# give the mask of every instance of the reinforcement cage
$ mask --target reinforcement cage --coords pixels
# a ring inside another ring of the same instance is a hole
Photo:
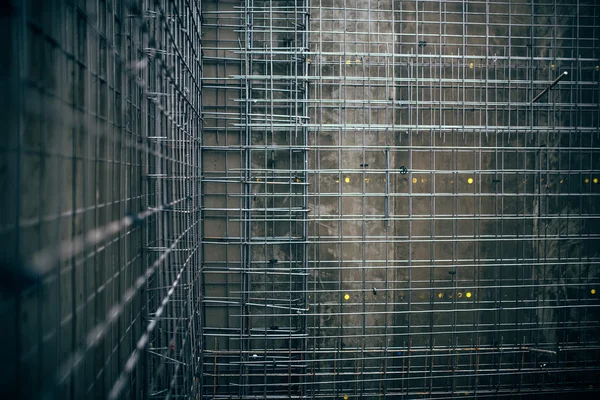
[[[12,344],[2,379],[22,397],[201,398],[293,398],[330,399],[492,397],[562,397],[575,393],[597,395],[599,375],[598,256],[600,172],[600,6],[592,0],[496,1],[323,0],[117,1],[113,0],[24,2],[13,0],[1,25],[9,44],[2,110],[9,134],[0,136],[0,176],[8,189],[2,193],[2,317],[10,322],[4,342]]]
[[[0,175],[3,185],[0,223],[2,272],[2,317],[9,323],[2,333],[7,349],[2,361],[2,388],[6,398],[187,398],[198,391],[202,348],[200,262],[201,206],[201,94],[202,76],[200,3],[183,0],[147,1],[95,0],[83,1],[68,0],[14,1],[2,7],[0,28],[8,46],[3,54],[2,118],[8,133],[0,135]]]

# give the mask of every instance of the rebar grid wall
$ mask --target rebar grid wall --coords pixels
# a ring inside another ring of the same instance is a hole
[[[0,136],[0,177],[3,184],[1,222],[2,291],[0,298],[3,322],[2,389],[6,398],[188,398],[197,393],[201,343],[200,292],[200,215],[201,37],[200,4],[184,0],[131,2],[114,0],[48,1],[14,1],[3,7],[1,31],[8,44],[2,76],[2,119],[5,131]]]
[[[104,398],[450,398],[597,395],[599,358],[598,275],[598,220],[600,101],[600,8],[592,1],[406,1],[396,0],[230,1],[66,1],[14,1],[3,11],[0,29],[8,44],[1,81],[7,90],[0,108],[8,134],[0,135],[2,194],[0,263],[2,275],[1,312],[7,327],[0,331],[9,355],[2,358],[2,385],[9,397]],[[566,71],[561,81],[534,104],[532,99]]]
[[[598,391],[598,212],[599,66],[600,10],[594,1],[407,1],[321,0],[311,2],[309,133],[309,300],[308,398],[436,398],[492,396],[532,397],[539,394]],[[565,71],[569,74],[537,103],[531,100]]]
[[[203,272],[204,294],[204,398],[299,398],[306,393],[307,231],[307,109],[308,87],[305,77],[307,72],[308,8],[303,1],[220,1],[204,3],[205,32],[204,43],[206,73],[204,83],[203,178],[204,255]]]

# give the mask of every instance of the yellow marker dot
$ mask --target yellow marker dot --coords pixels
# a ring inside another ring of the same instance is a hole
[[[361,60],[357,58],[356,61],[355,59],[356,64],[360,64],[361,62]]]
[[[427,179],[426,178],[422,178],[421,181],[422,183],[426,183],[427,181]]]
[[[468,178],[468,184],[472,184],[474,182],[473,178]]]
[[[349,294],[345,294],[344,297],[345,300],[349,300],[350,299],[350,295]]]
[[[413,178],[412,181],[413,183],[417,183],[418,181],[418,179],[417,178]]]
[[[473,69],[474,65],[473,63],[470,63],[469,66],[470,69]]]
[[[335,182],[338,183],[339,183],[339,179],[336,179]]]
[[[466,296],[467,298],[471,298],[472,297],[472,293],[470,292],[466,292]]]
[[[462,292],[459,292],[457,295],[458,298],[462,298],[463,296]]]
[[[443,293],[439,293],[438,296],[438,298],[442,299],[444,296],[444,294]]]
[[[589,178],[585,178],[584,181],[585,183],[589,183]]]
[[[370,178],[365,178],[365,182],[368,183],[370,182]]]
[[[351,60],[346,60],[346,64],[349,65],[351,64]]]
[[[348,400],[349,399],[348,395],[344,395],[343,398],[344,400]]]
[[[591,289],[590,293],[593,295],[596,294],[596,290],[595,289]]]
[[[346,177],[345,180],[346,183],[350,183],[350,178],[348,177]]]
[[[594,184],[597,184],[598,182],[598,178],[594,178],[593,181]]]
[[[551,66],[552,71],[553,70],[555,70],[555,66],[553,63]]]
[[[311,63],[311,59],[309,58],[307,58],[307,63],[310,64]]]
[[[597,72],[598,71],[600,70],[600,66],[597,65],[595,68]]]
[[[562,184],[564,181],[563,179],[559,179],[561,180],[558,182]]]

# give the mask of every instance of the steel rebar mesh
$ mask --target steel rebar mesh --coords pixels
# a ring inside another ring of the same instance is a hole
[[[597,394],[599,373],[598,259],[600,99],[600,8],[593,0],[563,1],[276,0],[12,1],[1,17],[0,30],[7,41],[0,112],[8,133],[0,136],[0,177],[4,185],[0,223],[1,311],[7,326],[1,334],[10,351],[2,361],[2,384],[23,398],[310,398],[315,399],[535,397]]]
[[[311,68],[313,101],[309,109],[310,187],[309,242],[310,294],[315,312],[310,314],[312,358],[309,367],[314,397],[373,398],[384,395],[396,398],[511,395],[534,396],[536,392],[597,391],[598,367],[598,228],[598,69],[599,10],[595,2],[525,1],[492,2],[488,1],[333,1],[311,2]],[[534,105],[531,100],[566,70],[569,74]]]
[[[201,346],[200,309],[200,191],[201,33],[199,4],[182,1],[43,1],[12,1],[3,12],[3,36],[9,44],[3,84],[7,84],[2,111],[8,125],[0,140],[2,193],[2,317],[10,324],[2,331],[9,353],[3,358],[2,383],[11,398],[149,398],[186,397],[199,390],[195,377],[199,370],[198,357]]]
[[[204,398],[297,398],[305,394],[306,280],[307,153],[306,148],[308,86],[306,80],[307,25],[308,19],[307,4],[300,1],[255,1],[243,3],[222,1],[207,5],[205,12],[206,45],[205,116],[203,152],[205,161],[203,179],[205,197],[203,242],[205,257],[204,268],[204,392]]]

